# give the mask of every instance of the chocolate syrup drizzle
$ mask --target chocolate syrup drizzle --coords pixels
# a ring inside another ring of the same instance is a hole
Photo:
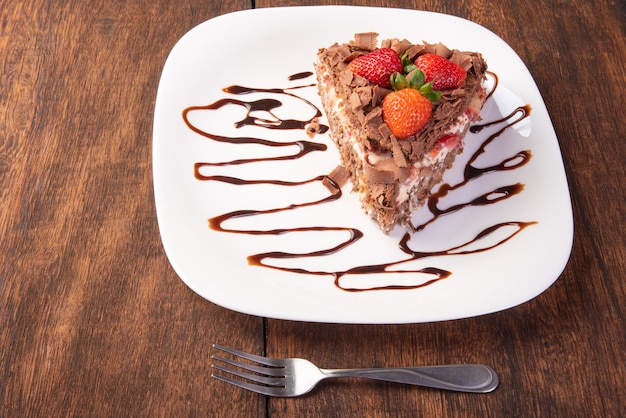
[[[455,212],[469,206],[482,206],[492,204],[522,192],[524,188],[524,184],[518,183],[501,187],[477,197],[471,201],[460,204],[454,205],[446,209],[439,209],[437,205],[441,199],[449,193],[466,185],[471,181],[485,174],[498,171],[514,170],[528,163],[532,156],[530,150],[523,150],[495,165],[479,168],[473,165],[480,156],[485,153],[486,147],[499,137],[508,129],[528,116],[532,110],[529,104],[517,108],[508,115],[500,119],[486,123],[470,126],[470,133],[477,133],[490,126],[507,122],[502,128],[484,140],[466,164],[464,171],[464,177],[462,181],[454,185],[443,183],[438,190],[431,195],[427,202],[427,207],[434,216],[429,221],[417,226],[411,225],[412,232],[417,232],[422,230],[441,216]]]
[[[267,129],[286,130],[303,130],[316,121],[322,114],[320,110],[309,101],[291,92],[293,90],[314,86],[308,85],[281,89],[277,88],[264,89],[260,88],[251,88],[235,85],[224,88],[224,92],[240,96],[252,93],[263,93],[280,94],[293,97],[306,103],[314,112],[314,116],[306,120],[290,119],[281,119],[272,112],[282,105],[281,101],[269,98],[250,101],[228,98],[222,99],[206,106],[192,106],[184,109],[182,116],[185,123],[192,131],[202,136],[215,141],[236,144],[256,144],[271,147],[284,147],[297,146],[300,150],[295,154],[278,157],[236,160],[225,162],[202,162],[196,163],[196,176],[201,180],[210,180],[210,178],[200,178],[197,170],[203,166],[220,166],[244,164],[262,161],[272,161],[298,159],[311,152],[318,151],[324,151],[328,148],[325,144],[304,140],[298,140],[290,142],[279,142],[253,137],[229,137],[213,134],[197,127],[189,121],[189,113],[197,111],[217,110],[228,105],[235,105],[247,109],[246,117],[234,124],[236,128],[251,125]],[[264,111],[271,115],[274,119],[266,119],[253,116],[253,112]],[[328,130],[328,126],[320,124],[316,131],[323,134]],[[297,79],[311,75],[313,73],[301,73],[291,76]]]
[[[354,227],[310,226],[266,230],[232,229],[222,226],[227,220],[280,212],[326,203],[340,199],[342,195],[341,187],[326,174],[302,181],[287,181],[274,179],[248,180],[229,176],[200,174],[203,166],[225,166],[300,158],[311,152],[327,150],[326,144],[305,140],[279,142],[253,137],[229,137],[213,134],[197,127],[189,119],[189,113],[197,111],[213,111],[229,105],[240,106],[247,110],[246,117],[234,124],[236,128],[250,125],[267,129],[294,130],[307,130],[311,124],[316,124],[316,131],[324,134],[329,126],[317,124],[317,119],[323,114],[316,106],[292,91],[315,86],[315,83],[285,88],[253,88],[234,85],[224,88],[224,92],[237,96],[253,93],[264,93],[289,96],[302,101],[312,108],[313,116],[308,119],[280,119],[272,111],[281,106],[281,101],[269,98],[249,101],[233,98],[224,98],[208,105],[187,107],[182,114],[183,119],[190,130],[210,140],[235,144],[254,144],[271,147],[298,146],[299,152],[285,156],[244,159],[221,162],[198,162],[194,164],[194,175],[198,180],[221,182],[239,186],[259,184],[271,184],[286,187],[295,187],[317,182],[322,183],[331,194],[318,200],[265,210],[244,209],[226,213],[209,219],[209,227],[215,231],[251,235],[276,235],[312,231],[344,231],[347,237],[336,246],[306,253],[296,253],[272,251],[247,256],[248,264],[294,273],[321,276],[332,276],[336,287],[345,291],[354,292],[390,289],[414,289],[427,286],[450,276],[452,272],[435,267],[399,270],[391,268],[416,260],[433,257],[473,254],[488,251],[505,243],[535,222],[513,221],[498,223],[482,230],[472,240],[445,250],[426,252],[413,250],[408,243],[412,237],[443,216],[470,206],[481,206],[493,204],[521,193],[524,187],[521,183],[500,187],[469,201],[444,209],[438,207],[439,201],[449,193],[490,172],[513,170],[525,165],[532,158],[529,150],[522,151],[496,165],[480,168],[474,165],[478,157],[485,152],[485,148],[508,129],[528,116],[531,110],[529,105],[519,107],[501,119],[471,126],[470,132],[476,134],[489,126],[503,124],[501,128],[486,138],[466,164],[463,181],[453,185],[445,183],[430,197],[426,205],[432,216],[427,222],[416,226],[410,225],[411,232],[406,232],[399,243],[399,248],[407,256],[399,260],[378,264],[356,266],[342,271],[316,271],[295,267],[282,267],[270,264],[265,260],[292,259],[326,256],[345,249],[363,237],[363,233]],[[419,273],[432,277],[416,284],[402,285],[397,284],[365,288],[353,288],[342,285],[341,279],[349,275]],[[504,228],[514,229],[498,241],[476,248],[475,244]],[[301,72],[288,77],[289,81],[300,80],[312,76],[313,72]],[[266,111],[274,119],[266,119],[253,116],[256,111]],[[488,93],[487,98],[491,97],[497,86],[497,75],[490,73],[495,79],[494,88]]]

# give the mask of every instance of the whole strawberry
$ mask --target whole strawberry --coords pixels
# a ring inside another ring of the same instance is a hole
[[[459,88],[464,84],[466,76],[465,70],[461,67],[445,58],[435,54],[430,53],[419,56],[413,64],[424,72],[427,82],[433,81],[433,88],[437,90],[447,90]]]
[[[403,66],[400,58],[395,51],[389,48],[380,48],[356,58],[348,64],[348,69],[358,75],[365,78],[369,81],[382,87],[391,88],[390,78],[391,74],[398,72],[402,72]]]
[[[400,139],[408,137],[415,134],[425,126],[432,113],[432,102],[416,89],[410,88],[405,88],[400,90],[389,93],[383,101],[382,106],[383,118],[393,135]]]

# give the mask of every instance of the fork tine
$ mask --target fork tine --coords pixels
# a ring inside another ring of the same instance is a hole
[[[221,371],[227,373],[264,385],[275,386],[279,387],[284,386],[284,378],[278,377],[266,376],[248,373],[240,370],[232,369],[228,368],[218,365],[211,365],[213,368]]]
[[[215,374],[210,375],[216,379],[236,386],[244,389],[259,393],[264,395],[273,396],[283,396],[283,388],[279,387],[275,387],[259,385],[247,382],[236,380],[228,377]]]
[[[230,354],[263,364],[269,366],[282,366],[283,362],[279,359],[268,358],[251,354],[230,348],[226,347],[216,344],[212,344],[213,348],[226,352]]]
[[[284,377],[284,368],[273,367],[257,366],[224,358],[217,356],[211,356],[212,359],[220,361],[231,365],[237,367],[248,370],[253,372],[270,376]]]

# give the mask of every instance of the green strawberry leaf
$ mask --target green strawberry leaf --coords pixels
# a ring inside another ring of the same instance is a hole
[[[409,87],[409,84],[406,78],[403,74],[396,72],[397,73],[393,73],[390,77],[390,82],[393,89],[397,91]]]
[[[424,73],[420,70],[415,70],[410,73],[407,80],[411,88],[418,89],[418,90],[423,86],[425,81],[425,77]]]
[[[425,77],[424,72],[418,69],[411,72],[406,76],[398,72],[391,74],[390,81],[393,90],[398,91],[406,88],[410,88],[418,90],[425,97],[432,101],[438,101],[441,97],[441,92],[439,91],[433,90],[433,83],[432,82],[425,83]]]
[[[425,84],[418,89],[422,95],[432,101],[436,101],[440,99],[441,97],[441,92],[439,91],[433,90],[433,85],[432,81]]]
[[[408,51],[407,51],[402,55],[401,60],[403,68],[403,74],[407,74],[416,69],[418,69],[417,68],[411,60],[409,56]]]

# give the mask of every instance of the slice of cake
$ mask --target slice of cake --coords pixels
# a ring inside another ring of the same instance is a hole
[[[386,234],[397,224],[409,227],[412,212],[424,205],[434,186],[441,182],[444,171],[451,166],[457,154],[462,151],[464,137],[471,122],[478,120],[486,95],[483,83],[487,66],[480,53],[452,50],[441,44],[413,44],[405,40],[392,39],[382,41],[379,47],[376,33],[356,34],[353,41],[320,49],[315,67],[320,97],[330,126],[330,135],[339,149],[342,165],[349,175],[354,191],[358,192],[363,208],[380,226]]]

